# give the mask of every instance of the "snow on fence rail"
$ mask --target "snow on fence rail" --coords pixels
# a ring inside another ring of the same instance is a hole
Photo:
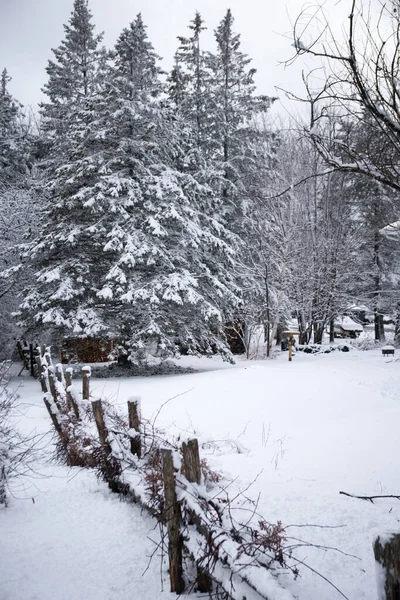
[[[195,590],[211,594],[219,591],[223,597],[235,600],[293,600],[293,595],[279,584],[278,575],[289,568],[296,574],[295,569],[287,564],[284,547],[284,530],[280,523],[270,524],[257,514],[257,507],[243,504],[251,502],[244,498],[230,499],[226,489],[216,484],[220,476],[210,470],[205,460],[201,461],[198,442],[195,438],[179,444],[165,439],[163,432],[156,428],[155,423],[141,419],[139,398],[133,397],[128,400],[127,418],[118,414],[113,406],[104,400],[90,399],[90,367],[83,367],[82,392],[73,384],[73,368],[67,368],[64,375],[62,364],[53,365],[50,353],[41,351],[36,358],[37,370],[44,395],[44,402],[58,436],[57,453],[71,466],[95,467],[108,484],[111,490],[122,494],[145,507],[161,524],[168,540],[170,587],[176,593]]]

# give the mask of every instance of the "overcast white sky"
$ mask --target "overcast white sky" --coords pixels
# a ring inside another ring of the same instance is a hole
[[[275,85],[298,92],[302,91],[301,70],[305,63],[298,62],[286,69],[280,63],[291,57],[293,49],[289,38],[293,22],[301,11],[304,0],[233,0],[89,0],[98,33],[104,30],[106,47],[111,47],[122,30],[141,12],[145,23],[148,27],[148,35],[158,54],[163,57],[163,67],[169,70],[177,44],[176,36],[186,35],[188,22],[192,19],[196,9],[200,11],[208,27],[205,39],[207,45],[212,44],[212,33],[228,8],[232,9],[235,20],[236,31],[242,35],[242,48],[253,60],[253,65],[257,70],[256,82],[260,93],[276,95]],[[0,0],[0,69],[6,67],[13,79],[9,90],[25,105],[35,105],[41,98],[41,88],[46,80],[45,69],[48,59],[52,57],[51,48],[57,47],[63,38],[63,24],[67,22],[73,5],[73,0]],[[340,2],[344,10],[348,9],[348,2]]]

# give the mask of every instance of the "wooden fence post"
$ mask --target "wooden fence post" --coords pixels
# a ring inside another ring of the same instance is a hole
[[[200,484],[201,480],[201,472],[199,450],[198,439],[190,439],[187,443],[183,442],[182,447],[183,461],[184,473],[188,481],[194,483]]]
[[[380,588],[378,591],[378,598],[381,600],[400,600],[400,534],[394,534],[381,539],[379,536],[374,543],[374,553],[376,562],[380,565],[380,569],[384,571],[384,578],[378,577],[378,585]]]
[[[140,425],[141,420],[140,417],[140,405],[141,397],[133,397],[128,399],[128,406],[129,426],[130,430],[132,430],[137,433],[130,432],[130,442],[131,450],[132,454],[137,455],[139,459],[141,456],[141,448]]]
[[[72,374],[68,367],[66,370],[65,377],[66,402],[66,407],[68,412],[70,411],[73,406],[72,397],[71,392],[70,394],[69,388],[72,384]]]
[[[201,469],[198,439],[190,439],[187,443],[183,442],[182,444],[183,466],[185,476],[188,481],[193,483],[200,484],[201,482]],[[197,587],[199,592],[204,593],[209,593],[212,589],[212,580],[208,572],[198,564],[196,565],[197,571]]]
[[[55,378],[54,367],[51,363],[47,369],[49,385],[50,391],[53,397],[55,403],[58,407],[58,397],[55,382],[56,376]]]
[[[92,401],[92,408],[98,431],[100,442],[104,452],[105,460],[102,470],[106,480],[110,488],[113,492],[117,492],[121,491],[121,485],[118,480],[118,476],[120,473],[120,465],[112,460],[112,450],[108,438],[108,432],[104,418],[104,413],[101,400]]]
[[[90,385],[91,367],[89,366],[84,366],[82,369],[82,394],[83,400],[89,400],[90,389]]]
[[[47,389],[46,380],[44,373],[46,367],[42,362],[42,358],[40,354],[36,357],[36,361],[38,368],[39,378],[42,390],[43,393],[47,393],[49,390]]]
[[[61,383],[65,383],[63,371],[63,367],[61,363],[57,363],[55,368],[56,370],[56,374],[57,380]]]
[[[164,490],[165,508],[168,536],[169,570],[170,576],[170,590],[179,594],[184,591],[184,586],[182,562],[182,550],[183,542],[180,530],[181,518],[181,514],[180,507],[177,501],[172,451],[168,449],[161,449],[162,456],[163,474]]]
[[[30,343],[29,346],[29,359],[30,369],[30,373],[33,378],[35,377],[35,365],[34,350],[33,343]]]
[[[59,412],[57,407],[53,399],[52,394],[48,392],[44,394],[44,398],[43,399],[54,426],[57,432],[63,441],[63,432],[61,424],[59,420]]]
[[[50,366],[52,365],[52,360],[51,356],[50,347],[48,347],[45,352],[44,355],[45,358],[49,367]]]
[[[92,408],[96,423],[98,431],[99,437],[100,442],[107,456],[111,454],[111,448],[108,441],[108,431],[105,424],[104,417],[104,413],[102,405],[101,400],[92,401]]]
[[[72,385],[72,378],[73,370],[70,366],[66,369],[65,376],[66,400],[67,408],[68,412],[72,407],[76,417],[79,421],[80,416],[79,413],[79,409],[77,404],[70,390],[69,389]]]

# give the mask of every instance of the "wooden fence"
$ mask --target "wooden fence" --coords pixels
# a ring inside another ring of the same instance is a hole
[[[80,391],[74,378],[72,368],[63,369],[61,364],[54,365],[49,351],[42,349],[36,357],[36,367],[43,393],[44,402],[58,437],[58,450],[69,465],[96,467],[112,491],[120,493],[145,507],[165,527],[169,562],[170,590],[178,594],[195,590],[210,594],[216,587],[232,600],[252,599],[281,600],[293,600],[293,596],[279,584],[278,575],[284,565],[284,558],[281,545],[284,539],[282,526],[263,523],[256,531],[249,523],[248,513],[243,515],[244,521],[238,519],[239,504],[234,506],[225,490],[214,488],[211,495],[205,487],[212,471],[200,459],[198,439],[189,439],[179,446],[167,440],[154,424],[141,419],[140,399],[136,397],[128,398],[126,418],[117,413],[112,405],[99,399],[92,398],[90,391],[90,367],[83,367]],[[191,576],[195,565],[196,577]],[[260,568],[264,575],[260,579]]]

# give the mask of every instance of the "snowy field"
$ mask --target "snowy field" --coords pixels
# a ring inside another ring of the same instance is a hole
[[[383,358],[379,350],[311,355],[297,354],[290,364],[285,353],[270,361],[249,362],[239,361],[234,367],[216,359],[182,359],[181,364],[201,369],[199,373],[149,378],[92,380],[92,394],[110,399],[124,411],[128,396],[141,395],[143,416],[151,419],[168,399],[158,416],[157,424],[167,429],[170,436],[197,436],[204,447],[202,453],[212,468],[223,472],[234,481],[229,486],[233,496],[238,488],[259,502],[258,510],[270,523],[279,520],[287,527],[288,544],[294,547],[294,556],[331,581],[349,600],[375,600],[377,596],[372,541],[377,534],[400,530],[400,500],[378,500],[375,504],[339,495],[339,491],[362,495],[399,494],[398,475],[400,468],[399,438],[400,408],[400,366],[397,360]],[[159,560],[155,560],[142,577],[154,545],[147,537],[156,538],[152,521],[141,516],[137,508],[118,501],[91,473],[47,464],[43,459],[37,470],[46,475],[29,482],[25,500],[13,500],[9,508],[0,511],[0,549],[2,560],[0,575],[0,600],[107,600],[111,598],[152,600],[176,597],[169,594],[167,577],[164,572],[164,593],[161,589]],[[300,563],[300,576],[295,582],[290,574],[282,581],[299,600],[331,600],[344,597],[325,580]],[[24,428],[45,431],[49,426],[38,383],[25,377],[21,382],[20,395],[29,408],[21,423]]]

